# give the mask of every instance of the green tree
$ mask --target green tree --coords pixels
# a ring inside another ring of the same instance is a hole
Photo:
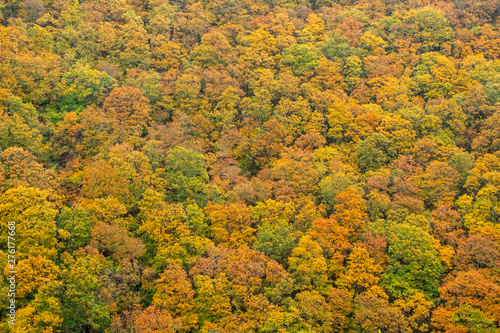
[[[418,227],[405,224],[400,224],[393,228],[389,236],[389,249],[390,261],[389,266],[386,271],[382,276],[382,282],[392,296],[399,298],[411,295],[421,290],[429,299],[435,299],[437,295],[440,279],[444,271],[436,244],[436,241],[429,234]]]
[[[289,66],[295,75],[299,76],[307,72],[313,71],[315,67],[319,65],[320,52],[315,46],[308,44],[294,44],[283,52],[283,56],[281,60],[281,64]]]

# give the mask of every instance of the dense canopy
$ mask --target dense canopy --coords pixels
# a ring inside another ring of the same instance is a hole
[[[0,331],[8,333],[310,333],[331,332],[402,333],[407,332],[500,333],[500,21],[498,0],[393,0],[0,0],[0,266],[6,272],[0,282]],[[16,325],[8,324],[8,250],[9,221],[16,222]]]

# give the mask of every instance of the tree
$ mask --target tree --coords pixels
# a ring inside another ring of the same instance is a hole
[[[227,316],[231,315],[231,309],[232,307],[230,295],[231,285],[224,273],[223,273],[214,278],[204,275],[198,275],[194,277],[194,282],[196,290],[196,296],[195,300],[200,317],[200,324],[206,321],[219,321]]]
[[[58,212],[54,204],[49,198],[50,192],[28,187],[19,186],[15,188],[7,190],[0,198],[0,215],[2,226],[2,234],[7,235],[8,221],[14,221],[16,226],[16,234],[19,240],[16,245],[17,260],[21,260],[30,256],[42,256],[48,258],[54,258],[58,251],[57,229],[55,219]],[[2,241],[6,242],[7,238]]]
[[[354,116],[349,109],[353,106],[345,102],[335,101],[332,105],[328,105],[328,111],[327,118],[329,126],[327,135],[331,138],[338,142],[344,141],[349,128],[354,120]]]
[[[158,309],[153,305],[137,313],[134,323],[135,333],[174,333],[180,331],[182,325],[177,317],[174,319],[166,310]]]
[[[410,226],[406,224],[401,224],[394,228],[389,236],[389,246],[390,264],[386,271],[382,276],[382,283],[387,289],[392,296],[399,298],[406,296],[410,296],[420,291],[429,299],[435,299],[437,295],[440,279],[444,270],[442,265],[437,247],[431,236],[420,228],[415,226]]]
[[[376,55],[383,54],[385,53],[385,49],[388,45],[386,41],[385,41],[381,38],[367,31],[360,38],[360,46],[364,51],[365,54],[370,55]]]
[[[152,49],[152,65],[156,70],[160,71],[164,71],[177,70],[181,65],[182,53],[181,49],[179,45],[171,41],[165,42],[160,40],[154,43]]]
[[[405,154],[409,153],[413,141],[416,135],[411,122],[406,120],[399,116],[394,116],[390,117],[382,117],[381,123],[378,127],[379,132],[384,135],[388,138],[395,150],[399,154]]]
[[[462,241],[457,250],[457,254],[455,258],[455,264],[459,270],[481,269],[486,268],[492,268],[497,267],[500,263],[500,250],[497,244],[489,236],[480,234],[475,234]]]
[[[56,224],[59,229],[69,234],[70,236],[61,240],[61,242],[68,253],[71,253],[78,248],[83,247],[89,244],[91,239],[91,232],[94,222],[90,214],[86,210],[79,206],[74,207],[62,207],[56,219]]]
[[[477,270],[471,270],[464,272],[457,272],[456,276],[449,279],[439,288],[440,298],[443,302],[445,306],[454,310],[466,304],[472,307],[480,309],[487,317],[498,320],[498,303],[500,295],[500,289],[497,284],[492,281],[488,276]]]
[[[141,19],[138,16],[129,18],[128,23],[115,27],[109,21],[99,26],[99,44],[101,51],[105,54],[109,54],[113,60],[125,70],[135,67],[147,67],[150,63],[151,55],[147,41],[147,35]]]
[[[144,194],[143,200],[138,204],[141,212],[142,225],[139,227],[139,231],[144,233],[146,237],[146,244],[151,247],[155,254],[155,263],[157,267],[163,267],[173,261],[180,261],[186,263],[194,262],[204,251],[203,247],[206,241],[199,235],[204,232],[203,217],[193,211],[197,207],[191,206],[188,214],[182,204],[174,203],[166,203],[164,195],[152,190],[147,190]]]
[[[305,323],[313,330],[317,332],[331,332],[331,331],[335,324],[334,319],[334,315],[324,297],[318,291],[302,291],[296,295],[295,299],[299,312]]]
[[[495,325],[494,321],[483,314],[480,310],[476,309],[471,306],[467,304],[459,308],[459,310],[450,318],[456,325],[468,328],[470,332],[494,332],[498,330],[497,325]]]
[[[453,29],[449,25],[448,21],[443,12],[429,7],[423,7],[423,8],[411,11],[406,18],[407,22],[411,23],[417,30],[413,37],[419,42],[422,43],[421,50],[422,52],[437,51],[442,47],[444,43],[450,40],[454,37]]]
[[[174,317],[178,317],[182,324],[181,331],[187,331],[196,326],[198,319],[196,315],[192,311],[195,305],[194,300],[195,293],[185,271],[183,269],[179,264],[173,263],[165,270],[160,274],[160,278],[155,283],[155,293],[153,297],[153,305],[165,310]]]
[[[304,29],[300,33],[299,41],[305,43],[312,42],[312,43],[316,42],[320,42],[324,40],[324,36],[323,33],[325,24],[324,24],[323,20],[314,14],[310,14],[306,19],[307,23]]]
[[[12,147],[19,147],[35,153],[40,153],[43,148],[43,137],[37,128],[31,128],[21,116],[15,113],[11,116],[6,113],[0,113],[0,131],[1,135],[0,142],[0,148],[5,149]]]
[[[366,207],[366,202],[357,189],[351,187],[339,193],[335,196],[335,199],[338,203],[334,205],[335,213],[331,216],[335,219],[343,226],[349,230],[349,237],[352,239],[356,239],[360,234],[366,225],[368,218]]]
[[[108,197],[113,197],[117,199],[122,203],[129,207],[134,206],[134,197],[130,190],[130,185],[126,176],[115,166],[103,159],[99,159],[86,167],[83,172],[82,187],[82,191],[85,196],[90,199],[102,199]]]
[[[245,244],[249,244],[253,243],[255,238],[254,234],[256,230],[252,226],[250,218],[250,210],[245,204],[239,203],[228,205],[213,204],[209,203],[204,211],[207,219],[210,225],[210,233],[216,244],[221,244],[227,247],[232,248],[240,247]]]
[[[327,269],[327,264],[326,260],[323,256],[323,251],[320,245],[308,235],[306,235],[301,238],[297,247],[293,250],[291,255],[288,260],[289,268],[296,281],[296,290],[321,290],[325,288],[328,282]]]
[[[78,153],[77,145],[82,145],[83,127],[79,115],[75,112],[70,112],[65,115],[64,119],[58,122],[54,129],[53,144],[52,151],[56,160],[64,166],[67,162],[76,157]]]
[[[213,33],[208,33],[202,36],[201,44],[193,49],[190,54],[190,57],[197,66],[204,67],[208,67],[220,65],[225,66],[234,61],[234,52],[232,47],[226,37],[218,31]]]
[[[483,124],[479,135],[473,140],[472,145],[472,149],[479,152],[484,153],[494,153],[500,149],[500,137],[498,131],[498,127],[500,123],[500,112],[495,112],[495,113],[486,119],[485,119]]]
[[[288,132],[284,125],[273,119],[271,119],[264,124],[264,129],[256,140],[252,148],[252,152],[254,161],[258,166],[262,168],[270,164],[279,158],[285,146],[285,144],[288,138]]]
[[[104,100],[103,109],[107,118],[114,124],[115,130],[115,134],[120,141],[127,139],[127,137],[132,135],[137,137],[140,136],[145,129],[151,119],[150,116],[150,108],[149,101],[138,88],[130,87],[118,87],[113,89],[106,99]]]
[[[358,164],[363,172],[370,170],[376,170],[389,163],[396,156],[396,152],[389,139],[384,134],[378,133],[374,133],[364,140],[359,142],[357,146],[358,160]]]
[[[415,69],[413,76],[418,85],[421,92],[424,98],[429,99],[441,97],[448,98],[458,93],[465,91],[470,82],[466,73],[462,70],[458,70],[453,62],[445,56],[434,52],[423,53],[420,59],[420,63]]]
[[[292,219],[296,211],[294,203],[286,203],[269,199],[264,202],[258,202],[252,210],[252,219],[258,228],[254,247],[282,265],[287,265],[287,259],[297,244],[301,235],[292,224]]]
[[[412,330],[417,330],[421,332],[428,332],[430,329],[429,321],[430,322],[431,311],[434,307],[434,303],[427,299],[423,293],[418,292],[415,294],[407,297],[403,299],[399,299],[394,302],[395,305],[400,308],[404,315],[405,315]]]
[[[338,62],[334,62],[324,57],[320,57],[319,64],[315,68],[315,75],[310,82],[317,85],[322,88],[326,90],[327,89],[338,91],[344,86],[344,78],[342,74],[342,70],[341,66]]]
[[[18,276],[19,286],[16,291],[19,298],[30,299],[37,293],[40,288],[48,283],[59,279],[61,271],[57,265],[53,261],[42,256],[29,256],[25,259],[18,261],[16,267],[19,272]]]
[[[322,248],[324,257],[327,259],[328,271],[329,275],[338,275],[344,270],[344,262],[347,256],[348,251],[352,248],[352,244],[348,241],[349,233],[349,229],[345,226],[341,226],[331,215],[329,219],[318,219],[314,221],[311,229],[307,232]]]
[[[279,264],[275,260],[271,260],[266,264],[265,280],[263,284],[264,293],[269,300],[274,304],[280,305],[293,291],[293,285],[294,281],[290,274]]]
[[[354,300],[355,308],[354,323],[356,328],[363,331],[375,333],[379,331],[390,332],[411,332],[409,325],[400,309],[394,306],[390,306],[388,301],[373,294],[365,293],[357,296]]]
[[[377,286],[380,280],[379,276],[382,272],[382,267],[374,263],[374,259],[370,258],[368,253],[364,248],[358,247],[354,247],[348,258],[348,261],[345,273],[341,274],[340,275],[336,282],[337,286],[348,291],[353,291],[357,294],[367,290],[374,286]]]
[[[39,289],[34,299],[26,306],[16,311],[16,324],[12,331],[17,333],[27,329],[28,330],[44,332],[51,332],[66,328],[67,327],[63,324],[65,319],[63,306],[60,299],[54,295],[55,288],[61,285],[58,281],[50,281]]]
[[[324,131],[324,118],[319,112],[315,112],[310,108],[308,103],[300,96],[297,101],[291,101],[287,99],[281,99],[275,110],[275,114],[278,121],[286,126],[287,131],[291,136],[296,137],[306,133],[320,133]]]
[[[100,105],[116,83],[115,79],[111,77],[105,72],[101,72],[88,66],[77,66],[69,72],[62,76],[61,82],[65,88],[62,95],[60,106],[64,111],[80,112],[89,104]]]
[[[346,36],[342,34],[340,30],[334,30],[325,40],[323,44],[322,50],[324,54],[328,59],[342,64],[344,60],[353,55],[357,55],[358,51],[356,48],[350,46],[350,41]]]
[[[169,190],[171,198],[176,201],[184,201],[187,199],[195,200],[200,206],[204,206],[208,200],[213,199],[217,191],[213,185],[207,185],[209,178],[206,169],[206,160],[204,156],[191,150],[179,146],[171,149],[165,158],[164,165],[164,172],[162,176],[167,180],[167,189]]]
[[[98,330],[109,326],[110,322],[110,312],[102,300],[98,296],[102,286],[99,276],[106,267],[105,259],[92,247],[87,247],[74,252],[75,257],[66,253],[61,257],[63,258],[62,281],[57,281],[49,286],[51,293],[57,297],[61,305],[62,329],[72,331],[88,329]]]
[[[275,66],[276,62],[275,58],[278,51],[278,41],[270,32],[263,28],[259,28],[251,32],[248,36],[244,37],[242,41],[243,47],[239,47],[240,55],[240,61],[247,63],[248,69],[261,68],[271,68]]]
[[[5,190],[18,187],[18,186],[33,187],[41,189],[56,189],[57,185],[55,180],[55,176],[52,170],[44,168],[44,166],[38,162],[35,156],[22,148],[12,147],[4,150],[0,155],[0,162],[2,163],[3,175],[2,188]]]
[[[295,230],[286,222],[278,222],[276,223],[265,223],[258,227],[258,230],[254,247],[268,256],[273,260],[275,260],[279,263],[284,265],[288,262],[286,260],[291,254],[293,249],[297,246],[300,235],[300,233]]]
[[[39,52],[38,54],[28,50],[21,52],[16,52],[10,57],[12,62],[14,74],[13,82],[11,82],[13,90],[17,95],[30,101],[34,106],[39,107],[43,105],[51,105],[60,94],[59,84],[62,70],[61,63],[61,58],[59,55],[45,51]],[[46,118],[58,119],[61,115],[57,115],[55,109],[47,108],[43,111],[50,111],[45,113]]]
[[[457,185],[457,179],[459,178],[459,174],[445,162],[432,161],[428,166],[425,173],[416,177],[416,182],[422,190],[422,197],[427,205],[438,205],[441,203],[451,203],[454,199],[457,193],[458,186]]]
[[[278,96],[279,88],[279,84],[275,77],[275,70],[264,68],[257,68],[250,73],[248,85],[249,90],[248,92],[250,97],[243,98],[241,105],[241,114],[245,117],[250,117],[259,121],[265,122],[271,118],[273,105],[276,103]]]
[[[298,76],[305,74],[314,70],[315,67],[319,65],[320,51],[314,46],[310,44],[294,44],[289,48],[284,51],[283,56],[281,60],[281,64],[289,66],[294,74]]]
[[[110,225],[101,222],[95,225],[92,231],[92,238],[90,245],[96,249],[106,257],[110,257],[115,261],[120,263],[127,260],[132,261],[143,255],[145,251],[145,247],[143,242],[140,239],[129,237],[125,228],[115,225]]]
[[[354,55],[348,57],[345,61],[343,67],[343,71],[345,86],[345,90],[350,93],[358,86],[363,75],[363,67],[362,60],[358,56]]]

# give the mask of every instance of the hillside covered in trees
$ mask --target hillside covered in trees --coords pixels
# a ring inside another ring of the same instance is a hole
[[[399,0],[80,0],[0,0],[0,265],[5,272],[0,282],[0,331],[14,333],[232,333],[409,332],[500,333],[500,29],[498,0],[407,1]],[[8,250],[9,221],[16,222],[16,325],[8,324]]]

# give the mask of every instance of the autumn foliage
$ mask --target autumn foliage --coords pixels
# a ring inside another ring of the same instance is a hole
[[[237,1],[101,0],[0,0],[0,263],[5,275],[0,281],[0,333],[208,333],[391,332],[500,333],[500,30],[498,1],[241,0]],[[7,324],[8,221],[16,221],[18,287],[16,326]]]

